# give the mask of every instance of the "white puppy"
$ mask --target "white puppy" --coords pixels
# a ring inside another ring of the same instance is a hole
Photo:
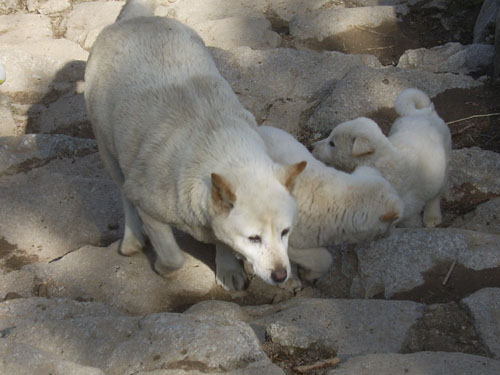
[[[376,167],[391,183],[398,191],[405,204],[405,213],[400,225],[409,227],[422,225],[421,213],[423,208],[423,222],[426,227],[434,227],[441,222],[440,198],[446,182],[448,165],[451,152],[451,135],[448,127],[436,112],[434,107],[427,95],[418,89],[410,88],[402,91],[396,99],[395,108],[400,116],[393,125],[388,138],[383,134],[376,123],[366,118],[360,118],[340,124],[334,128],[329,137],[315,144],[313,154],[319,159],[331,165],[347,170],[351,170],[361,165]]]
[[[243,289],[247,277],[241,263],[233,255],[231,248],[253,265],[255,273],[268,283],[275,284],[286,281],[291,273],[287,252],[289,232],[295,221],[297,205],[290,193],[296,177],[305,166],[305,162],[286,167],[274,163],[266,152],[265,145],[258,133],[254,117],[242,107],[226,80],[220,75],[208,50],[198,35],[191,29],[172,19],[153,17],[154,2],[143,0],[128,0],[116,23],[104,29],[95,42],[86,69],[86,104],[104,164],[121,190],[125,215],[125,232],[119,251],[126,256],[139,251],[145,243],[144,234],[148,236],[157,254],[155,268],[161,275],[183,266],[184,256],[172,233],[172,226],[184,231],[201,241],[217,244],[217,281],[227,289]]]
[[[332,168],[315,159],[309,151],[291,135],[280,129],[261,125],[258,130],[265,142],[271,157],[276,161],[282,163],[291,163],[302,160],[307,160],[307,168],[296,178],[294,192],[298,205],[298,221],[291,234],[289,242],[289,258],[307,270],[306,278],[311,279],[317,278],[331,266],[331,255],[323,246],[345,243],[357,243],[386,235],[402,214],[403,204],[394,188],[375,169],[368,167],[359,167],[351,175]]]

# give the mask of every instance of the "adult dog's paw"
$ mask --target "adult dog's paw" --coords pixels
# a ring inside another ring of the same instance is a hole
[[[248,287],[249,281],[248,277],[244,269],[242,267],[238,269],[230,268],[232,269],[222,269],[218,268],[216,274],[216,282],[219,286],[228,291],[237,291],[246,289]]]

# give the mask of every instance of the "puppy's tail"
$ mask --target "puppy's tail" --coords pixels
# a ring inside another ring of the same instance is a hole
[[[434,107],[428,96],[422,91],[418,89],[414,88],[409,88],[402,91],[397,97],[395,103],[395,109],[397,113],[401,116],[406,116],[418,114],[428,114],[433,111],[434,111]]]
[[[157,0],[127,0],[126,4],[125,4],[117,18],[116,22],[120,21],[134,18],[139,17],[149,17],[154,16],[154,12],[157,6]]]

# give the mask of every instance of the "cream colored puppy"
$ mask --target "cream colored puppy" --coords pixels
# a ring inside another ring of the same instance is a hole
[[[307,160],[307,168],[296,178],[294,192],[298,205],[298,222],[294,227],[289,240],[289,255],[291,260],[308,270],[304,276],[308,279],[316,279],[329,268],[332,262],[330,253],[323,246],[345,243],[357,243],[388,234],[391,228],[403,214],[403,204],[394,188],[375,169],[368,167],[359,167],[351,175],[332,168],[315,159],[307,149],[292,136],[281,129],[261,125],[258,130],[266,145],[270,156],[279,163],[292,163],[302,160]]]
[[[451,151],[451,135],[448,127],[439,116],[427,95],[418,89],[410,88],[402,91],[396,99],[395,108],[400,116],[393,125],[387,138],[375,122],[366,118],[360,118],[340,124],[334,128],[329,137],[315,144],[313,153],[319,160],[348,171],[362,165],[375,167],[397,190],[405,204],[404,215],[400,225],[410,227],[422,225],[421,213],[423,209],[423,222],[426,227],[433,227],[441,223],[440,198],[447,179],[447,172]]]
[[[144,234],[148,236],[157,254],[155,268],[161,275],[181,267],[185,258],[173,235],[172,228],[177,228],[204,242],[217,244],[217,280],[225,289],[243,289],[247,279],[243,267],[230,248],[252,265],[256,274],[271,285],[286,282],[290,273],[290,264],[287,252],[289,233],[296,219],[297,205],[291,194],[295,179],[305,166],[305,162],[285,167],[272,161],[257,130],[255,119],[239,102],[226,80],[220,75],[208,50],[200,38],[193,30],[173,19],[154,17],[154,1],[129,0],[115,23],[104,29],[95,42],[86,69],[86,103],[104,165],[121,190],[125,216],[125,232],[119,250],[124,256],[140,251],[145,242]]]

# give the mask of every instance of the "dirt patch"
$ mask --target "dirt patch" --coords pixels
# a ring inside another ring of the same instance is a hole
[[[28,255],[25,251],[18,249],[16,245],[9,243],[4,237],[0,237],[0,265],[9,270],[20,270],[23,266],[34,263],[39,261],[38,256],[34,255]]]
[[[480,270],[473,270],[466,267],[459,263],[456,264],[450,276],[447,281],[446,285],[442,285],[453,262],[449,261],[438,264],[423,274],[424,283],[410,291],[394,294],[391,299],[398,300],[409,300],[427,304],[457,302],[482,288],[493,287],[500,288],[500,266],[495,268]]]
[[[270,341],[266,341],[262,346],[265,352],[274,364],[278,366],[288,375],[296,375],[301,373],[295,370],[299,366],[308,365],[332,358],[336,357],[336,353],[320,348],[313,347],[306,349],[284,347]],[[309,370],[306,374],[313,375],[326,375],[335,366],[327,366],[327,367]]]
[[[445,304],[441,304],[429,306],[424,313],[421,319],[409,330],[405,344],[402,350],[403,353],[411,353],[423,351],[431,351],[460,352],[484,356],[491,356],[491,354],[481,341],[480,337],[476,331],[471,317],[467,311],[462,309],[456,302]]]
[[[500,152],[500,102],[498,99],[500,96],[500,83],[490,80],[482,86],[468,89],[450,89],[438,95],[432,99],[438,113],[448,125],[452,134],[452,138],[453,148],[457,149],[476,146],[486,150]],[[452,121],[462,120],[457,122]]]
[[[474,210],[479,205],[491,199],[500,196],[497,194],[481,192],[471,184],[467,183],[452,189],[453,196],[461,196],[461,199],[456,201],[450,202],[442,199],[441,204],[443,215],[443,221],[440,226],[445,227],[449,226],[456,217],[464,215]]]

